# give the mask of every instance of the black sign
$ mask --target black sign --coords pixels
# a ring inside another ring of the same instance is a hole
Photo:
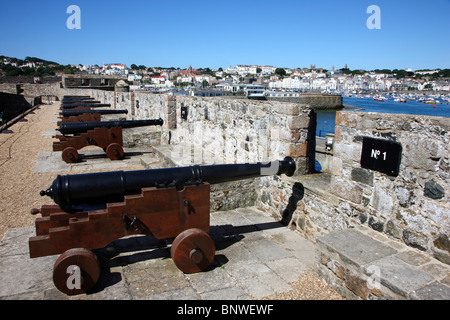
[[[182,106],[181,109],[181,118],[185,120],[187,120],[188,114],[188,108],[186,106]]]
[[[361,167],[374,170],[385,173],[392,176],[398,176],[401,160],[402,147],[400,143],[388,140],[367,137],[363,137],[363,143],[361,157]]]

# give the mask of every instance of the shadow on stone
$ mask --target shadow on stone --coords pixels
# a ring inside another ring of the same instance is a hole
[[[287,226],[291,220],[294,213],[297,207],[297,203],[304,197],[304,187],[302,183],[296,182],[293,187],[292,193],[288,201],[288,204],[284,211],[283,211],[281,223],[285,226]]]
[[[101,271],[100,278],[94,288],[86,294],[91,294],[99,292],[122,281],[121,273],[117,272],[110,272],[113,268],[126,266],[140,262],[158,259],[171,259],[170,248],[173,239],[160,240],[149,236],[138,235],[123,238],[116,240],[104,248],[93,250],[99,260]],[[280,222],[268,222],[239,226],[234,226],[230,224],[215,226],[211,226],[209,233],[215,244],[216,250],[223,250],[231,246],[245,238],[244,234],[248,233],[286,227]],[[223,266],[229,262],[228,258],[222,254],[216,254],[210,266],[202,272],[207,272]]]

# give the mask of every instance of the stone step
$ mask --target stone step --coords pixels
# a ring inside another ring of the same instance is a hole
[[[327,284],[344,296],[350,299],[420,299],[433,300],[450,299],[450,266],[446,265],[435,259],[429,257],[399,242],[391,240],[384,236],[373,231],[361,228],[351,228],[317,237],[317,241],[321,255],[318,271]]]

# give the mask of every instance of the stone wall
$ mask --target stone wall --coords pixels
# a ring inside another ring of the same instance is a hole
[[[297,97],[268,97],[267,99],[271,101],[275,101],[284,102],[305,104],[317,110],[338,109],[343,108],[343,99],[341,95],[333,95],[311,94],[302,94]]]
[[[43,95],[58,95],[59,91],[60,83],[45,84],[41,84],[19,83],[18,84],[12,83],[2,83],[0,86],[0,92],[8,93],[13,94],[19,94],[23,95],[27,97],[37,97]]]
[[[62,83],[64,88],[93,87],[109,87],[103,90],[109,90],[113,89],[117,82],[119,82],[123,77],[119,76],[103,75],[81,74],[67,74],[62,77]]]
[[[202,98],[178,96],[176,100],[176,130],[172,130],[172,142],[182,147],[178,150],[183,151],[183,156],[191,156],[190,150],[201,150],[201,153],[192,152],[191,163],[206,163],[210,164],[251,162],[281,160],[286,156],[290,156],[295,159],[297,167],[297,175],[309,173],[314,162],[314,130],[315,126],[314,111],[304,105],[264,101],[224,99],[218,98]],[[292,187],[285,176],[274,176],[247,180],[214,186],[211,195],[212,210],[225,210],[237,207],[256,205],[271,210],[275,216],[280,217],[286,206]],[[187,119],[183,119],[181,113],[182,107],[187,113]]]
[[[366,225],[377,231],[401,240],[406,244],[421,250],[448,264],[450,263],[450,157],[449,137],[450,119],[437,117],[344,111],[337,112],[333,164],[330,182],[321,192],[319,187],[307,193],[294,220],[295,225],[313,236],[319,233],[343,229],[356,224]],[[362,137],[373,137],[399,142],[402,146],[402,155],[399,176],[393,177],[377,171],[361,168]]]
[[[172,135],[172,142],[179,144],[192,144],[197,145],[203,150],[212,154],[215,163],[235,163],[278,160],[288,156],[298,159],[299,171],[304,173],[308,170],[306,161],[308,149],[308,131],[311,114],[311,109],[303,105],[262,101],[213,98],[205,98],[178,96],[176,100],[176,129]],[[184,109],[187,113],[187,119],[183,119],[181,113]]]
[[[93,97],[103,103],[110,103],[115,109],[128,109],[128,119],[147,119],[162,118],[164,122],[161,134],[161,144],[170,144],[178,147],[174,152],[185,153],[185,157],[191,157],[191,163],[215,164],[224,163],[236,163],[279,160],[289,155],[296,159],[302,174],[309,172],[312,160],[308,158],[314,149],[314,131],[310,126],[314,124],[314,113],[309,107],[304,105],[264,101],[227,99],[208,97],[173,96],[162,94],[152,94],[140,92],[111,92],[93,91]]]
[[[28,110],[32,108],[35,104],[34,99],[26,98],[21,95],[12,94],[8,93],[0,92],[0,114],[2,115],[0,125],[2,125],[18,116]]]

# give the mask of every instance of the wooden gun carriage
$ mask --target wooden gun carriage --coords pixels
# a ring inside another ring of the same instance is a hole
[[[96,146],[100,147],[105,151],[107,156],[112,160],[122,160],[124,155],[123,146],[123,140],[122,129],[144,126],[148,126],[163,125],[163,119],[150,119],[148,120],[110,121],[103,121],[68,123],[61,123],[58,130],[62,135],[57,135],[53,137],[59,140],[53,143],[53,151],[62,151],[62,159],[67,163],[76,163],[79,159],[79,155],[77,151],[87,146]]]

